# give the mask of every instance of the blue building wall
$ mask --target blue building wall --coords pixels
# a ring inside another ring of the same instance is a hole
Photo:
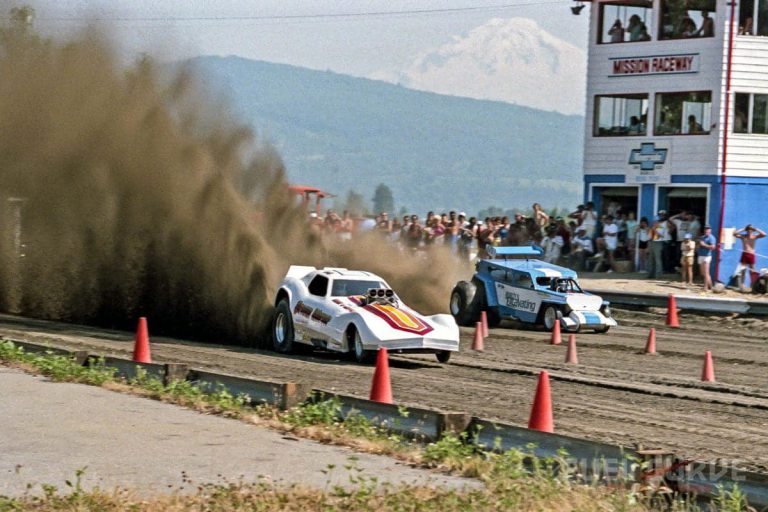
[[[650,223],[652,222],[654,213],[653,211],[654,207],[655,193],[655,185],[651,184],[644,184],[642,187],[641,201],[639,205],[638,222],[641,217],[646,217]]]
[[[768,178],[727,177],[726,182],[726,188],[724,226],[740,229],[748,224],[752,224],[768,232]],[[721,251],[720,280],[726,282],[738,265],[741,254],[741,242],[737,240],[732,249]],[[756,251],[758,255],[756,265],[757,269],[768,267],[768,237],[757,242]],[[718,194],[717,199],[718,208],[720,201]]]

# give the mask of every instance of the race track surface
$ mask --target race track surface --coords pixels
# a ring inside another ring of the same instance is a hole
[[[391,373],[395,402],[461,412],[526,426],[538,371],[546,368],[551,374],[556,432],[599,441],[649,448],[665,448],[684,456],[768,472],[768,347],[765,336],[765,320],[681,314],[681,329],[666,329],[661,313],[616,311],[620,326],[603,335],[582,333],[577,335],[580,366],[564,365],[566,346],[550,346],[548,333],[511,324],[492,330],[483,353],[470,352],[472,330],[462,328],[462,351],[447,365],[439,365],[433,356],[392,356]],[[319,388],[367,398],[373,369],[349,362],[335,354],[317,352],[309,355],[283,356],[270,352],[152,337],[152,355],[155,362],[178,362],[225,373],[264,378],[306,382]],[[131,356],[132,333],[128,333],[0,315],[0,335],[114,355]],[[699,382],[705,349],[713,352],[717,383]],[[651,325],[657,329],[657,357],[642,354]]]

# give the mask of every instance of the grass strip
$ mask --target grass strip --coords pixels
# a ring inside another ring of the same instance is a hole
[[[383,484],[362,474],[354,465],[346,467],[352,486],[330,486],[321,490],[262,482],[223,482],[198,485],[194,494],[175,492],[146,498],[131,490],[84,490],[80,484],[83,469],[63,490],[44,484],[42,494],[31,492],[16,498],[0,496],[0,512],[22,510],[45,511],[126,510],[156,511],[161,510],[262,510],[459,511],[472,510],[633,511],[656,510],[687,511],[700,510],[690,498],[670,494],[662,489],[643,487],[627,478],[619,482],[596,482],[586,485],[567,466],[565,453],[553,458],[539,458],[520,450],[482,450],[461,436],[447,434],[435,442],[422,444],[383,429],[355,413],[340,419],[342,405],[337,398],[313,400],[284,412],[265,404],[253,407],[246,395],[232,395],[223,387],[204,389],[192,382],[179,380],[165,384],[139,367],[133,379],[116,378],[116,370],[106,366],[103,359],[92,360],[89,365],[83,366],[70,357],[48,353],[29,353],[9,340],[0,340],[0,360],[3,364],[47,377],[54,381],[87,384],[176,404],[209,414],[216,414],[271,428],[300,437],[347,446],[359,451],[391,455],[412,465],[480,479],[484,484],[481,489],[454,490],[439,488]],[[729,491],[724,490],[707,505],[707,510],[739,511],[747,509],[746,499],[737,488]],[[329,473],[339,468],[328,467]]]

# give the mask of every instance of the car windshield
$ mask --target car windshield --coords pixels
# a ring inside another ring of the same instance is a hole
[[[332,285],[331,296],[339,297],[342,296],[367,295],[369,289],[374,288],[385,288],[386,286],[381,281],[369,281],[342,279],[335,279]]]
[[[556,291],[562,293],[582,293],[582,291],[578,284],[575,280],[568,278],[556,278],[552,280],[550,287],[553,291]]]

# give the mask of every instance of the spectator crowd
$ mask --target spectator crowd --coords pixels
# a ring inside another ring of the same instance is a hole
[[[487,256],[487,246],[513,246],[532,245],[542,248],[544,261],[583,271],[599,272],[628,271],[646,272],[649,278],[656,278],[663,274],[680,273],[683,284],[692,285],[695,272],[701,276],[705,290],[713,289],[709,266],[717,243],[710,226],[702,223],[693,212],[683,211],[670,215],[665,211],[659,211],[657,217],[636,219],[633,211],[623,211],[619,205],[611,202],[599,216],[592,202],[587,202],[565,216],[551,217],[538,203],[534,203],[529,216],[517,212],[512,219],[506,216],[487,217],[481,220],[462,211],[451,210],[447,213],[428,212],[424,218],[411,214],[391,219],[386,211],[374,217],[355,221],[346,210],[341,216],[329,209],[324,218],[314,213],[310,214],[313,229],[347,241],[357,232],[375,232],[399,246],[402,251],[427,256],[432,247],[445,246],[458,258],[468,261]],[[742,240],[744,252],[742,258],[743,271],[754,269],[754,241],[766,235],[760,229],[748,226],[734,234]]]

